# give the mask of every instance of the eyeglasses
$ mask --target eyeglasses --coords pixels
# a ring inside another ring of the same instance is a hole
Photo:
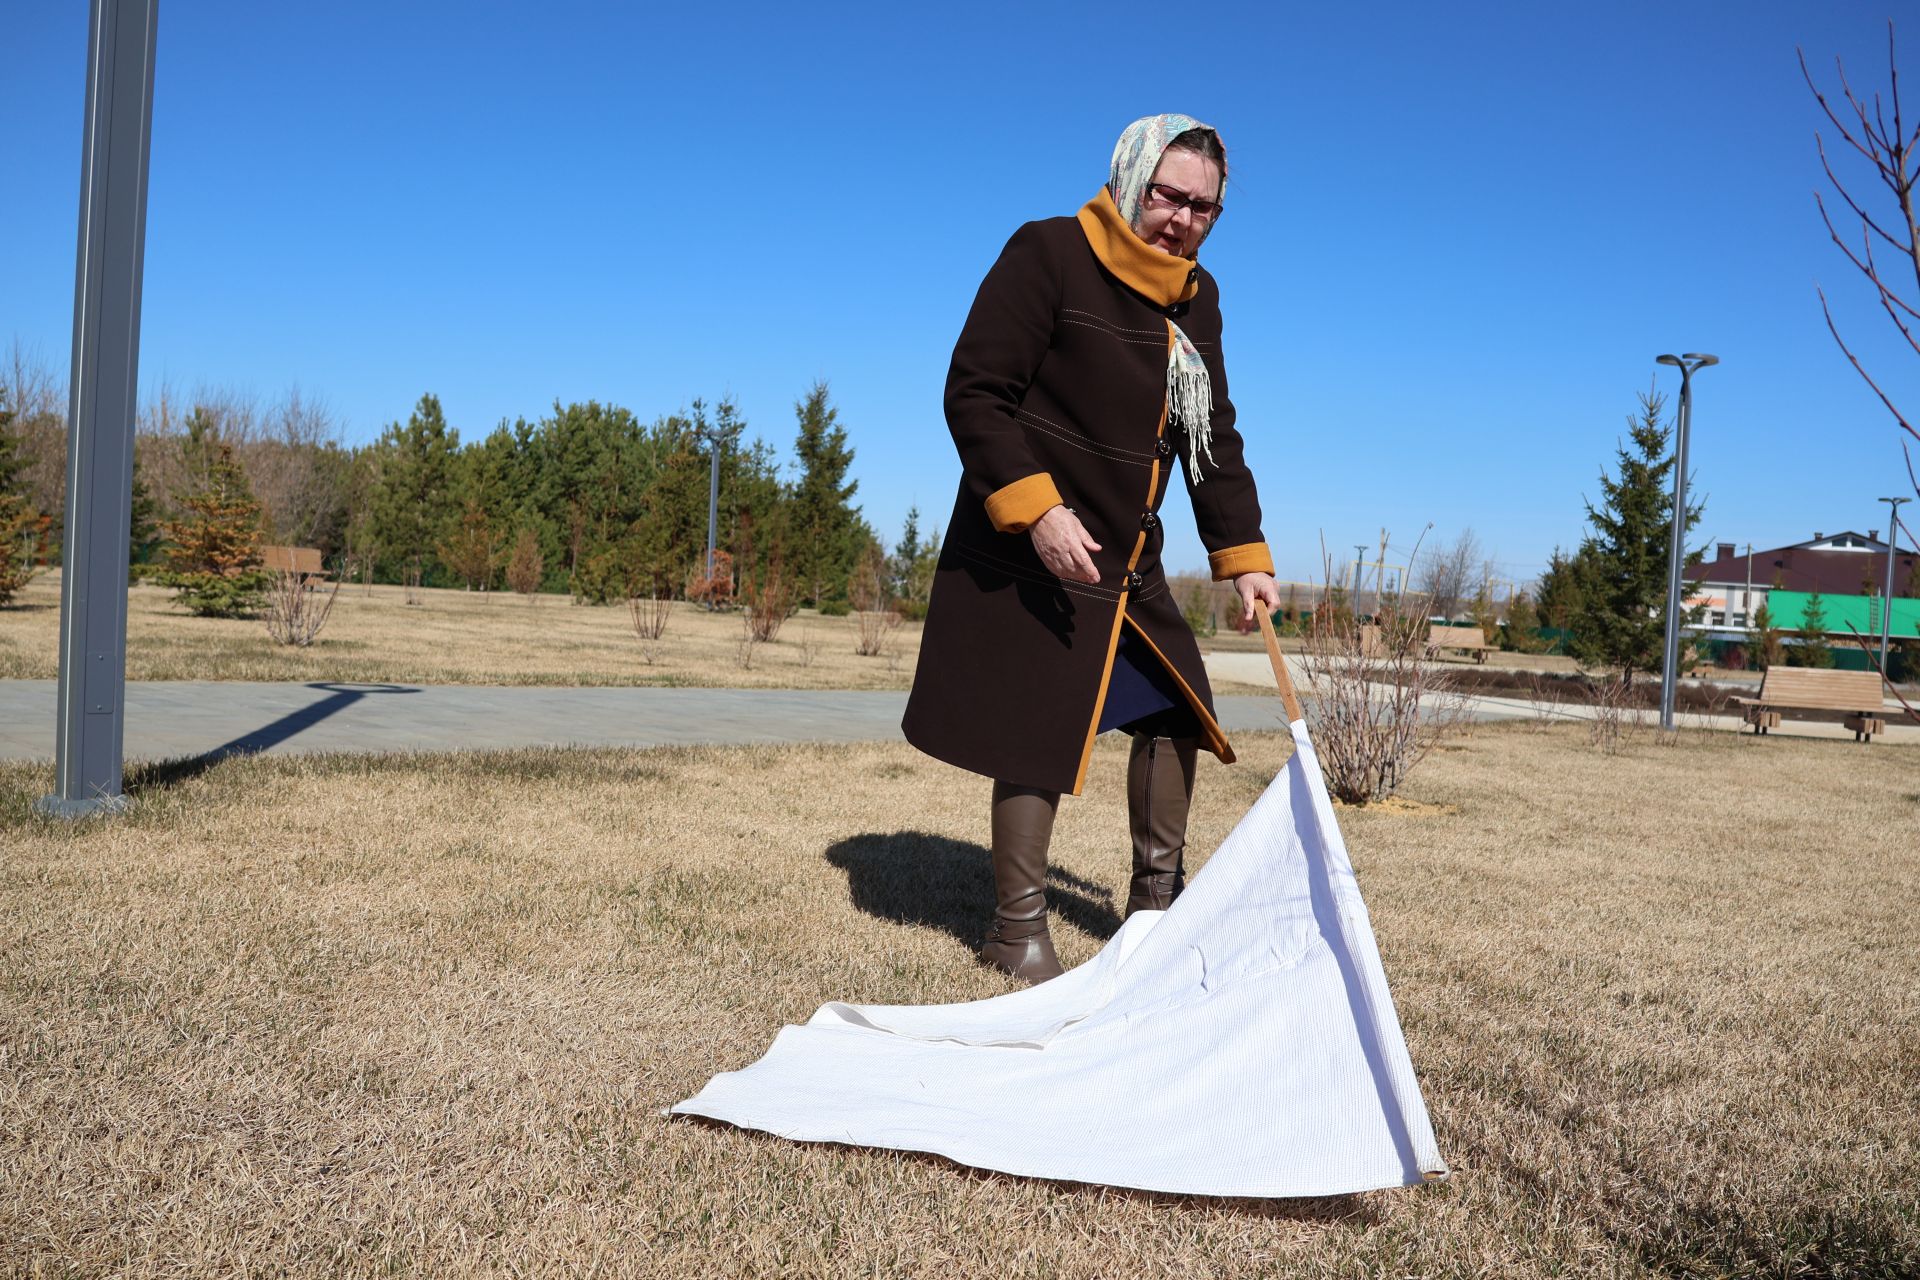
[[[1190,210],[1194,218],[1202,222],[1211,222],[1224,212],[1222,204],[1214,201],[1192,198],[1176,188],[1156,183],[1149,183],[1146,188],[1146,198],[1149,205],[1159,208],[1170,208],[1176,212],[1183,207]]]

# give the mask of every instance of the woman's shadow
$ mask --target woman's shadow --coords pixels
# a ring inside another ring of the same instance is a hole
[[[995,905],[990,851],[981,845],[919,831],[864,833],[835,843],[826,851],[827,860],[847,873],[851,900],[857,908],[871,915],[899,923],[943,930],[970,949],[978,945]],[[1110,890],[1056,866],[1050,866],[1047,875],[1048,905],[1059,917],[1102,942],[1112,936],[1121,924]]]

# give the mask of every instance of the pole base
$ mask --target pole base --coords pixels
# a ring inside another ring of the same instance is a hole
[[[114,816],[125,812],[132,806],[125,794],[113,794],[84,799],[72,800],[56,795],[43,796],[33,804],[34,811],[42,816],[72,819],[99,816]]]

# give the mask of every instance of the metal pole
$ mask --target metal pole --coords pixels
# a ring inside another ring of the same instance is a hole
[[[1364,544],[1356,544],[1356,559],[1355,564],[1353,598],[1352,605],[1354,613],[1358,615],[1361,611],[1361,594],[1363,589],[1364,555],[1365,548]]]
[[[706,557],[706,572],[710,583],[715,575],[716,563],[717,500],[719,487],[720,455],[720,437],[718,431],[709,431],[708,436],[711,461]]]
[[[1752,545],[1749,541],[1747,545],[1747,575],[1745,593],[1743,597],[1744,613],[1747,633],[1751,634],[1754,629],[1753,619],[1755,610],[1752,598],[1753,593],[1752,574]]]
[[[1676,421],[1677,435],[1670,536],[1667,611],[1664,641],[1661,702],[1661,729],[1672,731],[1677,678],[1682,580],[1681,564],[1684,546],[1687,460],[1690,408],[1690,369],[1682,365],[1682,384]]]
[[[70,391],[56,745],[56,792],[38,802],[42,812],[75,816],[118,808],[122,790],[126,615],[134,425],[137,408],[139,327],[158,0],[93,0],[89,32]]]
[[[1898,506],[1909,500],[1903,497],[1884,497],[1878,500],[1888,503],[1890,507],[1889,536],[1887,547],[1887,565],[1882,602],[1882,631],[1879,656],[1880,670],[1883,676],[1887,673],[1893,603],[1893,569],[1899,529]]]

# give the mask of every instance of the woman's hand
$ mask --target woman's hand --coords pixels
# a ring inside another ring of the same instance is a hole
[[[1099,582],[1099,574],[1091,559],[1091,553],[1101,551],[1101,545],[1094,541],[1076,514],[1063,505],[1055,505],[1030,527],[1029,533],[1038,554],[1048,570],[1063,579],[1095,584]]]
[[[1260,600],[1266,603],[1270,612],[1277,611],[1281,602],[1275,579],[1269,574],[1262,572],[1249,572],[1237,576],[1233,579],[1235,588],[1242,600],[1244,612],[1243,623],[1249,626],[1255,622],[1254,601]]]

